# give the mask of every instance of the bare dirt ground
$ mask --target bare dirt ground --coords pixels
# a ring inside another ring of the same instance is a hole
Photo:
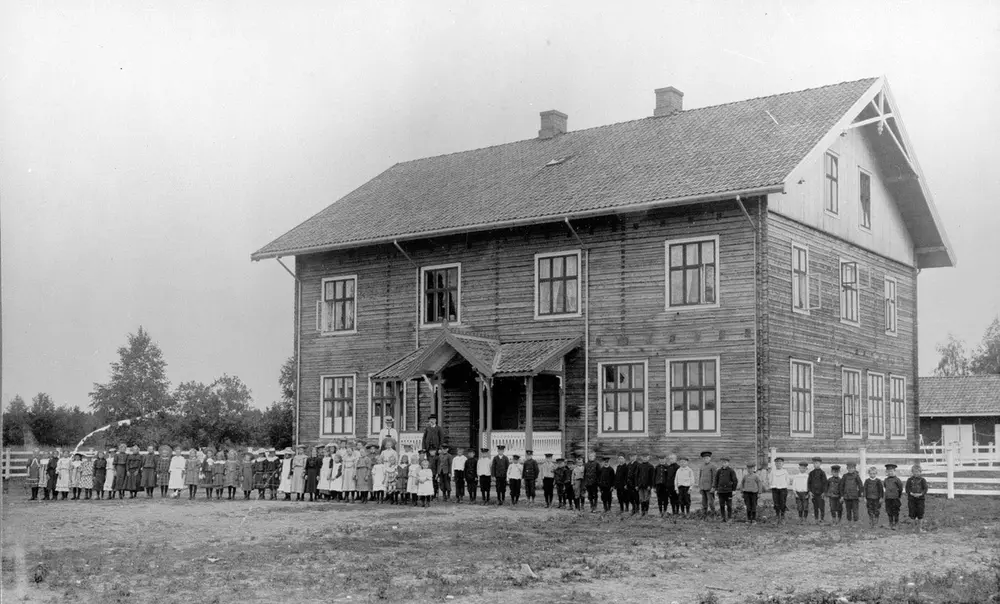
[[[761,523],[757,525],[625,516],[582,513],[520,505],[515,509],[438,503],[427,509],[387,505],[240,500],[226,501],[147,499],[103,501],[31,501],[14,486],[2,503],[3,602],[301,602],[474,602],[478,603],[601,602],[705,602],[732,603],[770,597],[786,599],[815,589],[842,590],[950,573],[953,581],[987,569],[1000,537],[1000,501],[994,498],[932,499],[928,502],[928,531],[919,535],[905,522],[896,532],[883,528],[869,530],[863,509],[861,523],[838,526]]]

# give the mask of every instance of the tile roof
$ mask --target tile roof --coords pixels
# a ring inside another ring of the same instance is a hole
[[[919,377],[919,412],[921,416],[1000,415],[1000,375],[987,375],[983,376],[937,377]]]
[[[566,354],[582,341],[580,337],[574,338],[565,338],[512,342],[501,344],[500,355],[495,371],[495,375],[513,374],[528,375],[534,375],[543,369],[557,357]]]
[[[251,255],[258,259],[403,239],[446,230],[475,230],[621,209],[650,202],[707,197],[717,194],[777,190],[787,175],[877,80],[873,78],[725,104],[682,111],[666,117],[652,117],[565,133],[550,139],[532,139],[396,164]]]

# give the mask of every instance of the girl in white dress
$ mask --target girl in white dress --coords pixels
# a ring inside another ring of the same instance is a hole
[[[335,501],[340,500],[343,489],[344,478],[342,457],[338,454],[334,454],[332,458],[330,473],[330,488],[331,498]]]
[[[56,469],[57,474],[56,493],[62,493],[62,500],[67,499],[70,488],[70,475],[72,467],[72,463],[67,451],[60,451]]]
[[[433,480],[432,472],[429,467],[429,461],[425,459],[421,462],[418,474],[418,493],[422,507],[427,507],[431,497],[434,493]]]
[[[321,462],[317,485],[317,489],[323,499],[330,500],[330,481],[331,477],[330,472],[333,462],[333,455],[331,447],[327,446],[324,450],[324,455]]]
[[[103,491],[108,494],[108,499],[111,499],[114,490],[115,474],[115,470],[111,461],[115,452],[109,451],[106,458],[108,460],[106,469],[105,480],[103,486]],[[94,484],[95,489],[100,489],[101,485]]]
[[[386,467],[380,459],[376,459],[376,461],[372,468],[371,476],[372,480],[372,487],[371,496],[373,501],[379,503],[383,501],[385,490],[385,469]]]
[[[418,464],[410,464],[408,471],[408,479],[406,492],[408,497],[412,502],[415,507],[418,501],[419,472],[422,466]]]
[[[277,491],[284,494],[284,500],[290,500],[292,491],[292,467],[294,452],[290,448],[286,448],[282,453],[283,457],[282,461],[279,486]]]
[[[174,452],[169,465],[169,481],[167,487],[172,493],[172,498],[178,498],[181,490],[185,488],[184,476],[187,461],[178,447]]]

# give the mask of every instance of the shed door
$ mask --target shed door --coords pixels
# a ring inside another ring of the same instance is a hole
[[[942,425],[942,444],[946,447],[956,444],[959,458],[967,460],[973,458],[973,434],[974,426],[971,424],[965,424],[947,425]]]

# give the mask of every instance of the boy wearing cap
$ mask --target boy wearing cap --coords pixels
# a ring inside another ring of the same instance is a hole
[[[884,495],[884,487],[882,481],[877,476],[877,469],[873,466],[868,467],[868,477],[864,483],[864,490],[866,502],[866,509],[869,520],[870,528],[875,528],[879,520],[881,505],[881,501]]]
[[[675,479],[676,473],[679,468],[678,459],[676,454],[670,453],[667,458],[667,467],[666,480],[667,494],[670,503],[671,513],[676,516],[679,512],[679,497],[675,487]]]
[[[627,505],[631,506],[633,516],[638,510],[638,495],[635,481],[636,477],[636,472],[639,464],[638,455],[634,450],[629,455],[630,459],[627,466],[626,495],[628,501]]]
[[[476,499],[476,490],[478,478],[477,469],[478,460],[476,458],[474,449],[470,448],[467,452],[464,464],[464,474],[470,503],[475,503]]]
[[[831,476],[828,478],[827,487],[825,494],[830,504],[831,519],[834,523],[838,523],[842,520],[843,514],[843,509],[842,500],[840,495],[842,478],[840,476],[840,465],[835,464],[831,466]]]
[[[424,431],[422,439],[422,448],[427,451],[436,450],[444,443],[444,434],[442,428],[437,423],[437,416],[433,414],[428,417],[428,423]]]
[[[556,466],[552,453],[546,453],[540,468],[540,475],[542,479],[543,496],[546,509],[551,507],[554,498],[555,480],[555,472]]]
[[[732,500],[733,492],[738,488],[739,484],[735,470],[729,466],[730,460],[727,456],[720,459],[722,465],[716,472],[714,485],[714,489],[718,495],[719,499],[719,509],[721,516],[721,521],[726,522],[732,518]]]
[[[539,466],[537,462],[533,457],[533,451],[529,449],[524,452],[526,458],[523,464],[523,477],[526,499],[529,505],[534,504],[536,489],[536,481],[539,475]]]
[[[916,532],[923,532],[922,524],[925,508],[925,497],[928,489],[926,480],[921,475],[922,470],[920,466],[915,464],[911,469],[911,475],[905,483],[905,490],[908,496],[908,506],[909,518],[916,521]]]
[[[451,493],[451,484],[453,467],[453,457],[446,446],[442,445],[439,451],[438,460],[438,485],[440,489],[443,501],[449,501]]]
[[[786,504],[787,500],[787,491],[790,485],[790,478],[788,472],[784,467],[784,459],[778,456],[774,461],[774,469],[770,472],[769,483],[769,487],[771,491],[773,504],[778,524],[783,524],[787,508]]]
[[[451,464],[451,473],[454,481],[456,502],[461,503],[463,498],[466,485],[464,467],[467,459],[462,448],[458,448]]]
[[[678,493],[679,507],[680,513],[687,517],[690,513],[691,499],[690,490],[694,483],[694,472],[689,466],[689,460],[685,455],[679,458],[679,467],[675,475],[674,482],[675,489]]]
[[[591,509],[591,513],[596,513],[598,493],[598,476],[600,468],[600,464],[597,460],[596,453],[592,451],[588,454],[588,459],[583,468],[583,486],[586,490],[587,496]]]
[[[498,501],[498,505],[503,505],[506,498],[507,482],[507,471],[511,461],[505,456],[505,445],[497,445],[498,454],[493,459],[491,463],[491,475],[495,482]]]
[[[604,513],[608,513],[611,509],[612,497],[612,492],[615,482],[615,471],[610,465],[610,457],[605,456],[602,461],[602,465],[599,471],[598,481]]]
[[[817,524],[825,521],[825,502],[824,497],[826,493],[828,480],[826,475],[821,466],[822,461],[820,457],[812,457],[813,467],[808,476],[808,489],[812,499],[814,516],[814,520]]]
[[[521,481],[523,473],[523,467],[520,461],[520,456],[516,454],[512,456],[512,460],[507,469],[506,476],[506,480],[510,488],[511,502],[512,506],[517,504],[520,496],[521,488]]]
[[[575,507],[576,510],[581,510],[584,497],[583,482],[583,466],[582,461],[578,458],[574,458],[570,466],[571,472],[571,481],[568,487],[570,503],[571,508]]]
[[[886,472],[886,478],[883,482],[885,502],[885,506],[889,523],[890,529],[895,530],[899,520],[899,513],[901,505],[901,498],[904,488],[902,483],[895,473],[897,464],[885,464]]]
[[[621,514],[629,508],[629,503],[627,487],[628,477],[628,464],[626,463],[624,455],[619,455],[617,466],[615,470],[615,487],[620,509],[619,513]]]
[[[710,513],[714,516],[716,512],[715,495],[714,487],[716,468],[712,461],[712,452],[705,451],[700,454],[703,464],[699,471],[698,480],[698,485],[701,493],[702,501],[702,510],[703,518],[707,519]]]
[[[746,509],[748,523],[751,524],[755,523],[757,518],[757,507],[759,495],[764,491],[764,487],[763,482],[760,477],[755,471],[755,463],[751,462],[746,464],[746,472],[740,482],[738,488],[742,494]]]
[[[489,448],[482,448],[481,453],[477,465],[477,475],[479,479],[479,486],[482,497],[483,506],[489,504],[491,483],[491,461],[489,457]]]
[[[644,452],[642,456],[642,460],[638,465],[636,471],[636,488],[641,516],[645,516],[648,512],[650,505],[650,497],[655,478],[655,468],[650,462],[650,457],[649,453]]]
[[[655,467],[654,480],[656,494],[658,505],[658,512],[661,517],[665,515],[668,508],[669,497],[668,494],[668,468],[666,455],[660,455],[659,462]]]
[[[567,487],[571,490],[571,471],[566,466],[566,460],[561,457],[556,459],[556,466],[554,473],[555,486],[557,491],[558,501],[558,508],[563,508],[567,500]],[[572,502],[569,506],[572,507]]]
[[[848,462],[847,465],[847,470],[841,482],[841,497],[843,498],[847,514],[847,520],[855,522],[859,521],[858,514],[859,500],[864,491],[864,486],[856,470],[856,464]]]
[[[808,463],[804,461],[798,463],[798,473],[790,476],[791,485],[795,495],[796,501],[797,513],[799,524],[803,524],[808,520],[809,510],[809,503],[810,493],[808,487]]]

